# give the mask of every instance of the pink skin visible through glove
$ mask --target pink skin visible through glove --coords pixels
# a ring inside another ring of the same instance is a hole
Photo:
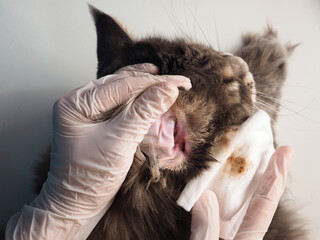
[[[143,141],[143,150],[149,155],[154,155],[158,161],[160,167],[174,170],[180,168],[186,159],[190,152],[190,145],[187,139],[186,123],[184,114],[174,114],[173,111],[169,111],[160,117],[151,127],[148,132]]]

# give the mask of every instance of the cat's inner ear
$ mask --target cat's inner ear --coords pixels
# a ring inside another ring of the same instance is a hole
[[[133,42],[129,36],[126,32],[113,18],[92,6],[90,4],[89,7],[90,11],[95,23],[97,35],[97,48],[98,68],[97,77],[99,77],[112,73],[116,70],[123,65],[121,57],[123,57],[124,53],[128,47],[132,45]]]

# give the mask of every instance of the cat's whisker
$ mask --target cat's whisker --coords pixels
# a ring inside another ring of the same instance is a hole
[[[180,25],[175,13],[174,14],[174,10],[172,10],[170,13],[167,7],[165,5],[162,0],[160,1],[163,8],[164,9],[167,16],[174,27],[175,27],[176,31],[178,37],[182,39],[187,40],[186,38],[186,34],[184,32],[181,28],[181,25]],[[173,9],[172,7],[174,6],[171,6],[171,9]],[[171,4],[173,4],[172,1]]]
[[[187,33],[184,28],[183,30],[183,25],[182,25],[180,20],[179,19],[179,18],[176,13],[174,5],[174,1],[171,1],[171,5],[172,13],[174,17],[174,18],[176,21],[176,27],[177,25],[180,32],[180,37],[186,41],[191,41],[193,40],[191,35],[189,31]],[[188,25],[188,21],[185,21],[187,25]],[[188,31],[188,26],[187,29]]]
[[[185,39],[183,40],[188,40],[189,36],[186,33],[182,28],[182,26],[179,20],[179,18],[178,18],[173,4],[175,3],[172,0],[171,2],[171,13],[176,24],[175,25],[178,30],[179,30],[179,34],[180,38]]]
[[[308,108],[309,105],[313,103],[312,102],[309,104],[305,106],[301,105],[285,99],[279,99],[272,97],[260,92],[259,91],[256,95],[259,97],[261,97],[280,105],[282,107],[293,112],[293,114],[296,113],[298,113]],[[291,104],[295,104],[294,105],[302,107],[302,109],[296,111],[292,109],[288,108],[288,107],[281,103],[281,101],[285,101]]]
[[[194,9],[194,13],[195,13],[193,17],[193,36],[196,40],[196,14],[198,6],[198,2],[199,4],[198,0],[197,2]]]
[[[258,99],[257,102],[258,103],[264,106],[269,108],[271,110],[277,113],[279,111],[276,107],[271,104],[264,101],[260,99]],[[296,112],[295,111],[280,104],[279,103],[279,107],[282,107],[292,112]],[[283,114],[282,114],[278,114],[278,116],[288,116]]]
[[[193,35],[192,33],[189,25],[189,20],[190,16],[187,16],[187,13],[186,8],[188,7],[187,4],[185,4],[183,5],[184,9],[184,12],[183,10],[184,16],[184,20],[186,27],[187,32],[189,40],[196,39],[196,35],[193,31]],[[196,18],[194,14],[193,19],[193,21],[194,23]]]
[[[314,98],[309,104],[305,105],[298,104],[294,102],[284,99],[279,99],[268,96],[262,93],[255,94],[260,98],[269,99],[267,100],[271,101],[288,110],[292,113],[288,114],[281,114],[281,116],[290,116],[296,114],[297,114],[303,117],[308,119],[309,118],[304,115],[300,113],[307,109],[315,100]],[[301,109],[297,110],[292,109],[286,106],[281,102],[284,101],[290,104],[296,105],[297,107],[301,107]],[[263,99],[259,99],[262,101],[263,101]]]
[[[282,103],[281,102],[283,101],[297,106],[304,107],[306,107],[302,105],[286,99],[280,98],[282,99],[275,98],[270,96],[258,91],[257,90],[255,95],[258,97],[260,97],[268,99],[276,103],[279,103],[282,107]]]
[[[278,114],[278,116],[285,117],[295,115],[297,115],[301,117],[317,124],[318,125],[320,125],[320,122],[316,121],[313,119],[306,116],[300,113],[303,111],[308,107],[306,107],[298,111],[295,111],[287,107],[280,104],[281,107],[286,109],[292,113],[288,114]],[[257,101],[257,105],[260,104],[271,110],[275,112],[279,112],[273,106],[267,103],[262,101],[263,100],[258,99]]]
[[[276,113],[279,111],[274,107],[274,106],[260,100],[257,100],[256,104],[258,105],[259,104],[263,106]]]
[[[273,87],[274,85],[274,88],[279,88],[279,84],[278,83],[274,83],[262,84],[256,83],[256,86],[257,88],[262,87],[271,87],[269,86]],[[301,89],[301,88],[310,89],[308,90],[313,90],[313,89],[307,86],[301,85],[285,84],[284,89],[288,87],[292,87]]]
[[[256,89],[261,91],[263,92],[267,92],[267,91],[271,90],[271,91],[279,89],[279,85],[278,87],[275,83],[275,85],[265,86],[266,87],[261,86],[257,86],[256,84]],[[288,95],[292,96],[296,96],[298,99],[299,95],[298,97],[297,95],[293,93],[293,88],[289,88],[285,87],[280,90]],[[314,91],[314,89],[312,89],[304,88],[307,90]]]
[[[211,47],[212,46],[208,40],[205,33],[204,32],[201,26],[196,18],[194,14],[190,8],[186,0],[184,0],[184,2],[188,10],[191,14],[193,17],[196,24],[199,29],[205,40],[208,45],[209,46]]]
[[[270,99],[278,100],[280,105],[283,106],[283,104],[281,104],[281,101],[298,106],[299,107],[301,107],[300,111],[299,109],[298,112],[299,112],[303,111],[312,105],[316,100],[318,96],[319,95],[316,95],[312,98],[310,102],[304,105],[298,104],[292,101],[288,100],[284,98],[281,98],[280,100],[267,95],[259,91],[255,91],[261,96],[256,95],[259,97],[268,98],[266,99],[272,100]]]
[[[216,18],[215,9],[213,9],[213,18],[215,30],[217,43],[218,49],[218,51],[221,51],[220,44],[220,40],[218,32],[217,23]]]
[[[266,107],[271,110],[275,112],[277,112],[277,111],[272,105],[268,104],[265,102],[258,100],[257,99],[256,105],[260,105],[259,104],[265,107]]]
[[[279,99],[274,99],[263,96],[259,95],[261,96],[257,95],[260,97],[265,98],[270,101],[276,104],[278,104],[278,106],[286,109],[292,112],[294,112],[296,111],[292,109],[283,105],[280,101]],[[266,104],[268,104],[268,103],[264,101],[261,99],[260,100],[262,101]],[[268,105],[272,106],[272,104],[270,104]]]

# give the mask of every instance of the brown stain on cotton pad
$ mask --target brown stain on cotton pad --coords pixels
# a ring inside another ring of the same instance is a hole
[[[244,175],[252,166],[252,163],[247,160],[246,157],[241,156],[237,155],[235,152],[230,155],[225,163],[224,173],[225,171],[231,175],[240,177]]]

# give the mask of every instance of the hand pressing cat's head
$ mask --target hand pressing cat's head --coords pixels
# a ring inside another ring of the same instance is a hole
[[[241,58],[228,54],[218,52],[209,47],[180,39],[170,40],[158,37],[152,37],[134,41],[113,18],[90,6],[91,12],[95,22],[97,34],[98,78],[112,73],[123,66],[147,62],[152,63],[159,67],[161,74],[168,74],[183,75],[191,79],[192,89],[188,91],[181,90],[177,101],[167,113],[152,126],[141,147],[144,153],[155,160],[155,164],[161,169],[167,169],[178,174],[185,173],[191,178],[207,167],[208,161],[215,161],[212,155],[215,150],[228,143],[227,133],[231,132],[253,114],[255,99],[255,83],[246,63]]]

